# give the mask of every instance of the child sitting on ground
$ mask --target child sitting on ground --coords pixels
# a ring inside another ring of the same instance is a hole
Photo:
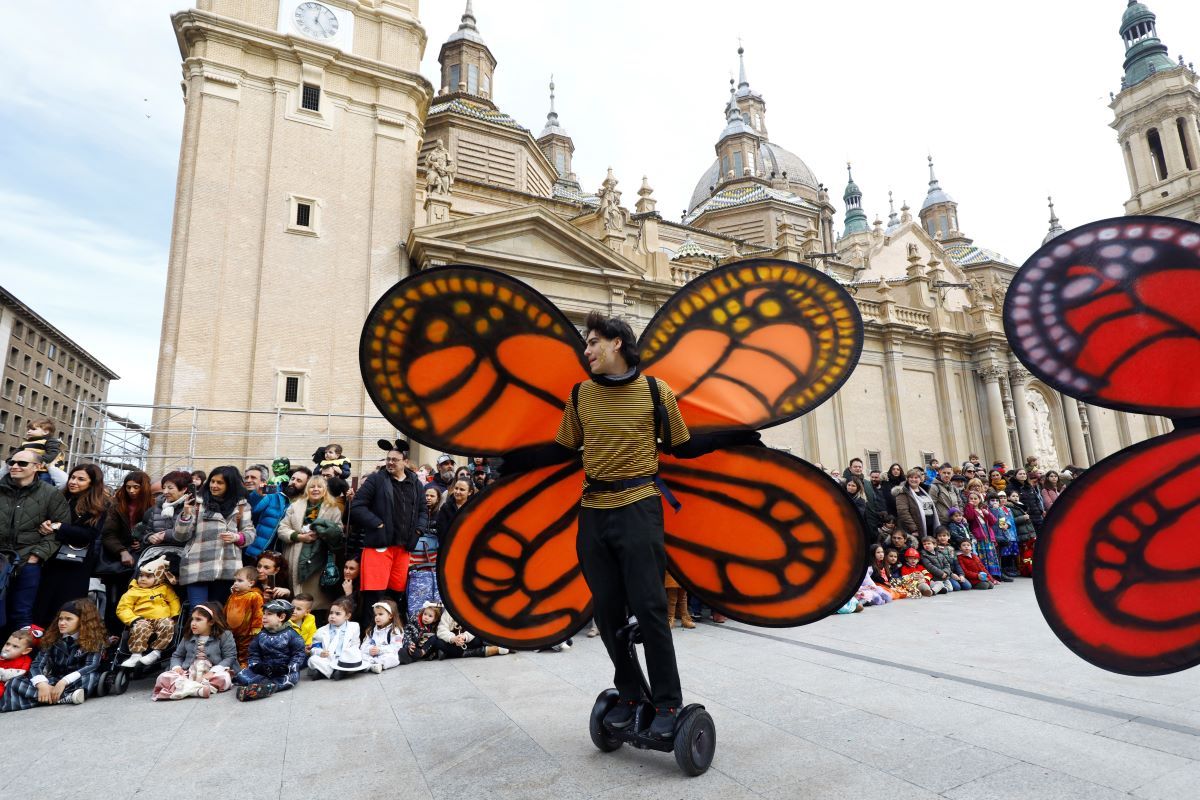
[[[295,630],[300,634],[305,643],[306,651],[310,651],[317,629],[315,617],[311,612],[315,599],[310,593],[300,593],[294,598],[293,603],[295,608],[289,624]]]
[[[417,661],[437,658],[441,641],[437,636],[437,628],[443,608],[436,603],[426,602],[418,615],[405,625],[401,649],[399,655],[400,663],[404,665]]]
[[[81,705],[87,696],[94,696],[100,684],[100,669],[106,638],[104,626],[96,607],[89,599],[68,601],[61,608],[53,624],[41,640],[40,651],[32,663],[28,677],[17,677],[8,682],[0,703],[0,712],[26,710],[38,705],[67,704]]]
[[[239,686],[236,693],[238,701],[250,701],[268,697],[277,692],[290,689],[298,683],[300,667],[305,663],[305,649],[303,639],[288,623],[295,608],[291,602],[281,599],[273,599],[262,608],[262,630],[254,639],[250,646],[247,666],[237,674],[235,681]]]
[[[403,629],[397,624],[401,618],[397,604],[390,598],[373,603],[372,609],[374,622],[367,630],[361,645],[361,651],[364,659],[372,672],[379,673],[388,668],[398,666],[400,662],[400,651],[403,645]]]
[[[946,525],[952,546],[957,549],[960,545],[962,541],[972,538],[967,523],[963,510],[953,507],[948,510],[949,521]]]
[[[437,637],[447,646],[441,648],[442,658],[477,657],[488,657],[498,655],[507,655],[510,651],[506,648],[490,645],[463,628],[456,622],[447,609],[443,609],[438,622]]]
[[[251,567],[241,567],[235,573],[230,596],[225,605],[225,613],[228,629],[232,632],[237,646],[238,660],[241,670],[247,667],[250,645],[263,627],[264,596],[256,586],[257,570]]]
[[[163,650],[170,646],[181,607],[178,597],[169,582],[168,558],[162,556],[143,564],[116,607],[116,615],[129,629],[127,643],[130,656],[122,662],[121,667],[132,668],[138,664],[150,665],[159,662]]]
[[[932,575],[933,579],[930,586],[937,593],[941,593],[952,592],[960,588],[969,588],[969,584],[960,587],[956,579],[958,567],[957,560],[938,551],[935,538],[928,536],[922,539],[922,547],[920,558],[922,566]],[[944,527],[939,526],[936,531],[945,531]],[[944,592],[938,590],[944,588]]]
[[[915,587],[919,595],[925,597],[932,596],[935,592],[931,585],[933,576],[920,564],[920,552],[914,548],[909,548],[904,552],[905,562],[900,568],[901,582],[911,593],[911,587]],[[939,586],[939,593],[946,593],[944,587]]]
[[[194,607],[184,633],[171,658],[170,670],[159,675],[154,686],[152,696],[153,700],[176,700],[193,696],[207,699],[214,692],[227,691],[232,685],[232,669],[236,666],[237,650],[233,635],[226,627],[220,604],[213,601]]]
[[[876,582],[874,578],[874,566],[867,566],[864,578],[856,595],[865,605],[881,605],[891,602],[893,598],[889,590]]]
[[[27,675],[32,665],[32,652],[36,643],[42,634],[42,629],[35,626],[31,626],[12,632],[0,652],[0,699],[5,691],[6,684],[10,681]]]
[[[973,589],[991,589],[997,581],[991,576],[981,560],[974,554],[972,539],[967,539],[959,544],[958,560],[963,573],[971,584]]]
[[[351,620],[354,610],[353,600],[343,597],[333,601],[328,612],[328,623],[317,630],[312,643],[308,665],[309,679],[326,678],[339,680],[349,673],[361,671],[367,667],[363,660],[361,652],[361,632],[359,624]]]

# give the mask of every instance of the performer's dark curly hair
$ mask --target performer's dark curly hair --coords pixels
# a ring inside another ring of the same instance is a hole
[[[637,349],[637,339],[634,335],[631,326],[622,319],[605,317],[600,311],[590,311],[586,319],[585,330],[589,332],[594,331],[602,338],[610,340],[617,339],[621,340],[620,354],[628,366],[633,367],[640,363],[640,355]]]

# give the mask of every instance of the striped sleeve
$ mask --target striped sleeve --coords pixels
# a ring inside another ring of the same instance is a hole
[[[565,405],[563,415],[556,438],[557,443],[574,450],[582,446],[583,442],[583,431],[574,403],[569,399]]]

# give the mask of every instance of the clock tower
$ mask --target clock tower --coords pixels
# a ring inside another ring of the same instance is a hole
[[[191,466],[207,469],[246,456],[308,454],[320,441],[281,440],[276,415],[194,411],[190,409],[282,409],[319,416],[332,441],[370,434],[356,415],[377,413],[363,391],[356,358],[362,321],[377,298],[408,271],[403,245],[412,226],[418,153],[433,87],[418,71],[427,38],[418,18],[418,0],[198,0],[197,7],[171,17],[182,57],[184,118],[155,396],[155,430],[181,428],[164,406],[189,409],[193,433],[153,436],[152,455],[187,453],[190,445],[207,459]],[[345,455],[361,462],[357,446]],[[169,458],[153,465],[174,465]]]

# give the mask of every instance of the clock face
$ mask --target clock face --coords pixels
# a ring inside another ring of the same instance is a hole
[[[338,19],[332,10],[319,2],[301,2],[296,8],[294,14],[294,21],[298,29],[306,35],[316,39],[330,39],[336,35],[339,25]]]

